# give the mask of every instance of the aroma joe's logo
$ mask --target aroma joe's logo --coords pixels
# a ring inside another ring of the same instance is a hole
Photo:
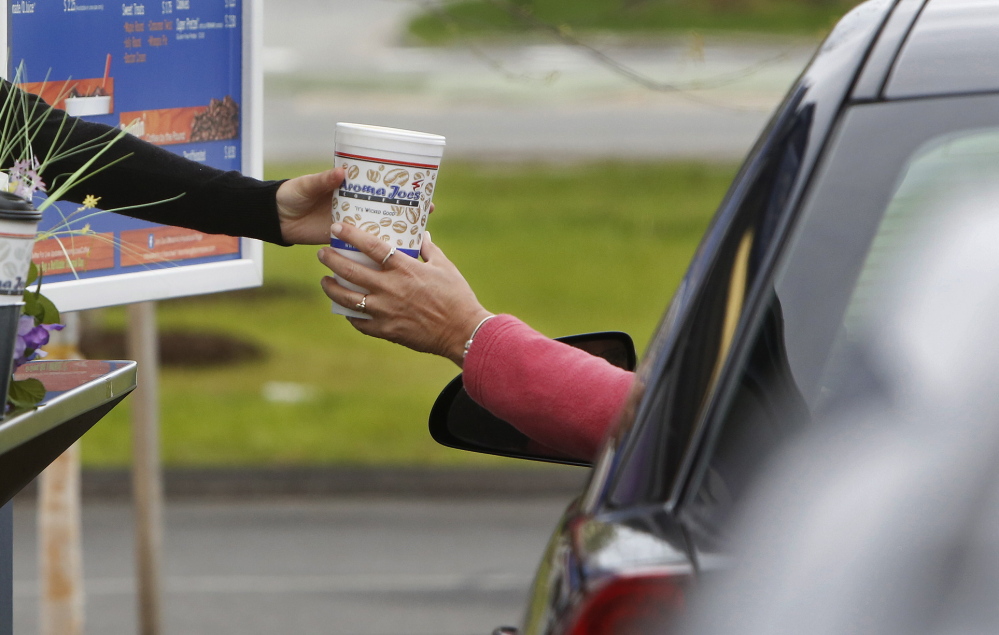
[[[20,296],[24,294],[26,284],[26,280],[20,276],[16,276],[11,278],[0,279],[0,295],[7,295]]]
[[[408,191],[397,185],[393,185],[388,188],[382,187],[377,187],[370,184],[363,184],[345,181],[340,190],[344,193],[352,193],[381,198],[394,199],[397,201],[419,201],[420,197],[420,192],[416,191]]]
[[[417,206],[423,197],[423,187],[427,174],[422,171],[414,171],[399,167],[387,169],[384,164],[368,169],[362,174],[361,168],[355,164],[347,166],[346,178],[340,189],[341,194],[348,197],[359,198],[381,202]]]

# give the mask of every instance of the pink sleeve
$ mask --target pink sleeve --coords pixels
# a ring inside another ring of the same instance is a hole
[[[623,406],[633,379],[633,373],[618,368],[598,357],[546,337],[511,315],[501,315],[487,321],[479,330],[463,364],[463,383],[470,397],[495,415],[508,422],[536,442],[579,458],[595,458],[608,431]]]

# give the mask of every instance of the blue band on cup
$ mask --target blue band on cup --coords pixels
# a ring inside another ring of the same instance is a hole
[[[335,238],[331,240],[330,245],[335,248],[338,249],[356,252],[360,252],[360,250],[353,246],[339,239]],[[419,256],[419,249],[405,249],[396,247],[397,253],[403,253],[411,257],[416,258]]]

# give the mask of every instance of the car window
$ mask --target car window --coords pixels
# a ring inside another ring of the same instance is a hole
[[[884,323],[895,316],[883,314],[895,298],[882,296],[884,290],[906,276],[898,268],[906,253],[920,248],[930,234],[942,235],[954,216],[970,208],[998,211],[996,195],[999,184],[999,129],[985,129],[935,139],[920,150],[909,166],[885,213],[862,267],[813,399],[816,418],[825,418],[841,407],[852,407],[856,401],[879,395],[879,380],[868,364],[866,356],[867,332],[874,324],[884,324],[891,328],[898,325]]]
[[[664,500],[671,488],[678,468],[688,450],[692,431],[724,367],[744,314],[746,298],[759,281],[782,221],[805,154],[812,118],[811,107],[791,108],[789,116],[775,125],[775,146],[763,154],[764,158],[749,177],[728,222],[712,227],[705,239],[704,244],[718,243],[713,251],[717,256],[703,273],[703,284],[687,311],[677,339],[680,344],[672,350],[661,371],[649,373],[649,359],[638,373],[638,382],[646,384],[647,394],[643,395],[645,411],[634,419],[637,427],[629,437],[625,455],[608,499],[611,506]],[[695,258],[692,271],[705,263]]]
[[[869,304],[871,284],[885,274],[883,265],[890,250],[904,249],[905,243],[932,216],[948,209],[947,198],[978,183],[999,183],[999,100],[995,96],[856,106],[847,113],[815,180],[770,288],[754,311],[754,324],[710,413],[681,512],[696,541],[706,550],[720,547],[727,521],[764,459],[780,442],[836,404],[850,385],[865,385],[861,369],[850,365],[852,324]]]

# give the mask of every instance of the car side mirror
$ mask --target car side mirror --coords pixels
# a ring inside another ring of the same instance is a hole
[[[449,383],[438,397],[430,413],[429,430],[433,439],[444,446],[470,451],[509,457],[590,467],[591,463],[585,460],[560,454],[533,442],[525,435],[508,423],[490,413],[472,400],[463,387],[461,374]],[[600,332],[556,338],[562,342],[603,358],[612,364],[629,371],[634,370],[637,361],[634,343],[628,334],[620,332]]]

